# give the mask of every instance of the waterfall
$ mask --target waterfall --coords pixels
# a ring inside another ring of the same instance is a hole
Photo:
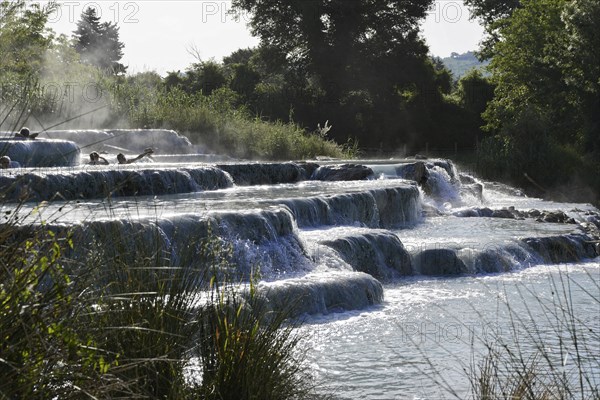
[[[5,173],[0,174],[0,188],[4,188],[3,195],[5,199],[16,201],[23,198],[36,201],[49,200],[57,198],[65,200],[90,199],[103,198],[113,196],[125,196],[162,195],[220,189],[233,186],[232,178],[220,169],[214,167],[178,168],[140,168],[120,167],[116,169],[107,169],[94,166],[87,166],[86,168],[66,171],[42,170],[27,172],[21,174]]]
[[[32,228],[43,225],[61,235],[71,231],[75,245],[68,255],[81,263],[91,263],[99,257],[116,257],[132,266],[154,253],[176,266],[201,266],[209,269],[211,261],[205,254],[207,240],[227,253],[224,273],[246,281],[252,276],[260,276],[259,287],[274,308],[294,306],[294,315],[361,309],[383,302],[384,285],[414,276],[438,276],[501,273],[546,263],[574,262],[598,256],[600,214],[592,206],[555,205],[523,197],[509,191],[495,197],[501,187],[460,173],[449,160],[396,160],[337,162],[222,162],[212,164],[193,162],[200,155],[187,139],[172,131],[156,130],[91,130],[83,131],[50,131],[43,134],[51,139],[1,141],[7,151],[26,166],[41,165],[54,154],[63,154],[62,168],[31,168],[0,170],[1,211],[8,215],[20,212],[18,240],[27,237]],[[124,149],[132,153],[148,146],[164,152],[162,162],[102,166],[78,165],[79,147],[112,152]]]
[[[42,139],[28,140],[14,138],[16,139],[0,139],[0,155],[6,155],[12,160],[18,162],[21,167],[66,167],[78,165],[80,156],[80,149],[75,143],[64,140],[46,140]]]

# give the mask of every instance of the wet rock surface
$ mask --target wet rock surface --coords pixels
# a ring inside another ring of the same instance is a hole
[[[216,164],[218,168],[230,174],[233,180],[236,185],[262,185],[269,184],[292,183],[307,179],[307,175],[306,170],[296,163],[253,163],[241,164]]]
[[[429,249],[421,252],[415,256],[414,261],[415,268],[423,275],[432,275],[436,276],[445,275],[456,275],[469,272],[465,264],[458,256],[454,250],[450,249]]]
[[[519,210],[514,207],[510,207],[493,210],[487,207],[477,208],[478,207],[456,211],[451,214],[458,217],[485,217],[511,219],[516,219],[520,220],[528,218],[534,219],[539,222],[556,223],[564,223],[573,224],[577,223],[575,219],[571,217],[566,213],[562,211],[546,211],[533,209],[528,211]]]
[[[389,232],[382,232],[360,235],[352,235],[331,240],[322,241],[321,244],[328,246],[336,250],[341,257],[357,271],[368,273],[378,279],[389,280],[400,275],[411,275],[412,271],[411,260],[410,256],[397,236]]]
[[[343,164],[341,165],[326,165],[318,167],[314,172],[311,177],[312,180],[327,181],[342,181],[363,180],[373,175],[373,170],[365,165],[355,164]]]

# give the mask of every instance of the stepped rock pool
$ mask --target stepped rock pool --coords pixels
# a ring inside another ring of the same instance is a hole
[[[600,385],[599,356],[600,308],[599,211],[590,205],[552,202],[523,196],[516,189],[467,176],[447,160],[367,160],[270,163],[224,161],[207,163],[212,157],[200,156],[190,143],[172,131],[115,131],[48,131],[49,146],[71,152],[72,145],[57,147],[55,140],[75,141],[82,149],[100,141],[106,152],[132,144],[128,151],[134,153],[150,139],[170,152],[136,165],[87,166],[82,154],[75,166],[70,155],[64,167],[30,167],[0,171],[1,212],[22,214],[19,224],[23,229],[44,223],[49,229],[73,231],[76,247],[71,255],[85,262],[85,244],[94,241],[110,246],[117,240],[138,258],[150,249],[169,249],[174,254],[191,246],[210,232],[232,246],[241,280],[248,280],[254,267],[260,266],[259,290],[263,291],[274,308],[295,302],[294,316],[305,322],[297,330],[304,337],[300,345],[319,392],[340,399],[424,399],[465,398],[470,385],[465,371],[485,354],[490,344],[520,347],[535,354],[541,342],[551,354],[561,355],[558,364],[568,370],[577,352],[581,367],[590,371],[591,387]],[[564,323],[551,315],[567,305],[576,317],[576,324],[589,330],[574,349],[562,336],[570,334]],[[44,165],[28,153],[25,145],[12,148],[13,159],[23,152],[22,165]],[[182,267],[180,259],[173,256],[172,263]],[[370,171],[367,179],[354,174]],[[43,139],[35,144],[43,149]]]

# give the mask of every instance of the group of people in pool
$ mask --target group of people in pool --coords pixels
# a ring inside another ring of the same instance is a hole
[[[130,164],[146,156],[150,156],[154,152],[152,148],[145,148],[144,152],[134,158],[127,159],[125,155],[121,153],[118,154],[117,157],[118,164]],[[105,158],[101,156],[98,152],[95,151],[89,154],[90,160],[89,165],[108,165],[109,161]]]
[[[150,156],[154,152],[152,148],[146,148],[142,154],[128,160],[125,155],[120,152],[117,156],[118,164],[130,164],[146,156]],[[105,158],[101,156],[98,152],[95,151],[89,154],[90,160],[89,165],[108,165],[109,161]],[[6,169],[20,166],[16,161],[12,161],[7,155],[0,157],[0,169]],[[15,138],[29,139],[32,140],[36,138],[40,133],[31,133],[27,127],[23,127],[19,133],[15,134]]]

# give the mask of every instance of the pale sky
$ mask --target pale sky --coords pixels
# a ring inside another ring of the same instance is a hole
[[[49,25],[54,31],[70,35],[75,29],[82,11],[89,6],[95,7],[102,21],[116,22],[120,28],[120,39],[125,45],[122,63],[129,66],[128,72],[133,73],[153,70],[163,75],[168,71],[183,70],[196,60],[187,50],[194,48],[198,50],[203,61],[214,58],[217,62],[237,49],[258,45],[258,39],[251,36],[246,25],[249,17],[242,15],[237,21],[230,13],[231,1],[186,0],[172,1],[165,0],[119,1],[114,0],[88,1],[74,1],[60,0],[60,10],[51,16]],[[423,32],[432,54],[442,57],[449,56],[451,52],[463,53],[469,50],[476,50],[484,30],[477,23],[469,20],[468,9],[463,5],[462,0],[436,0],[423,26]]]

